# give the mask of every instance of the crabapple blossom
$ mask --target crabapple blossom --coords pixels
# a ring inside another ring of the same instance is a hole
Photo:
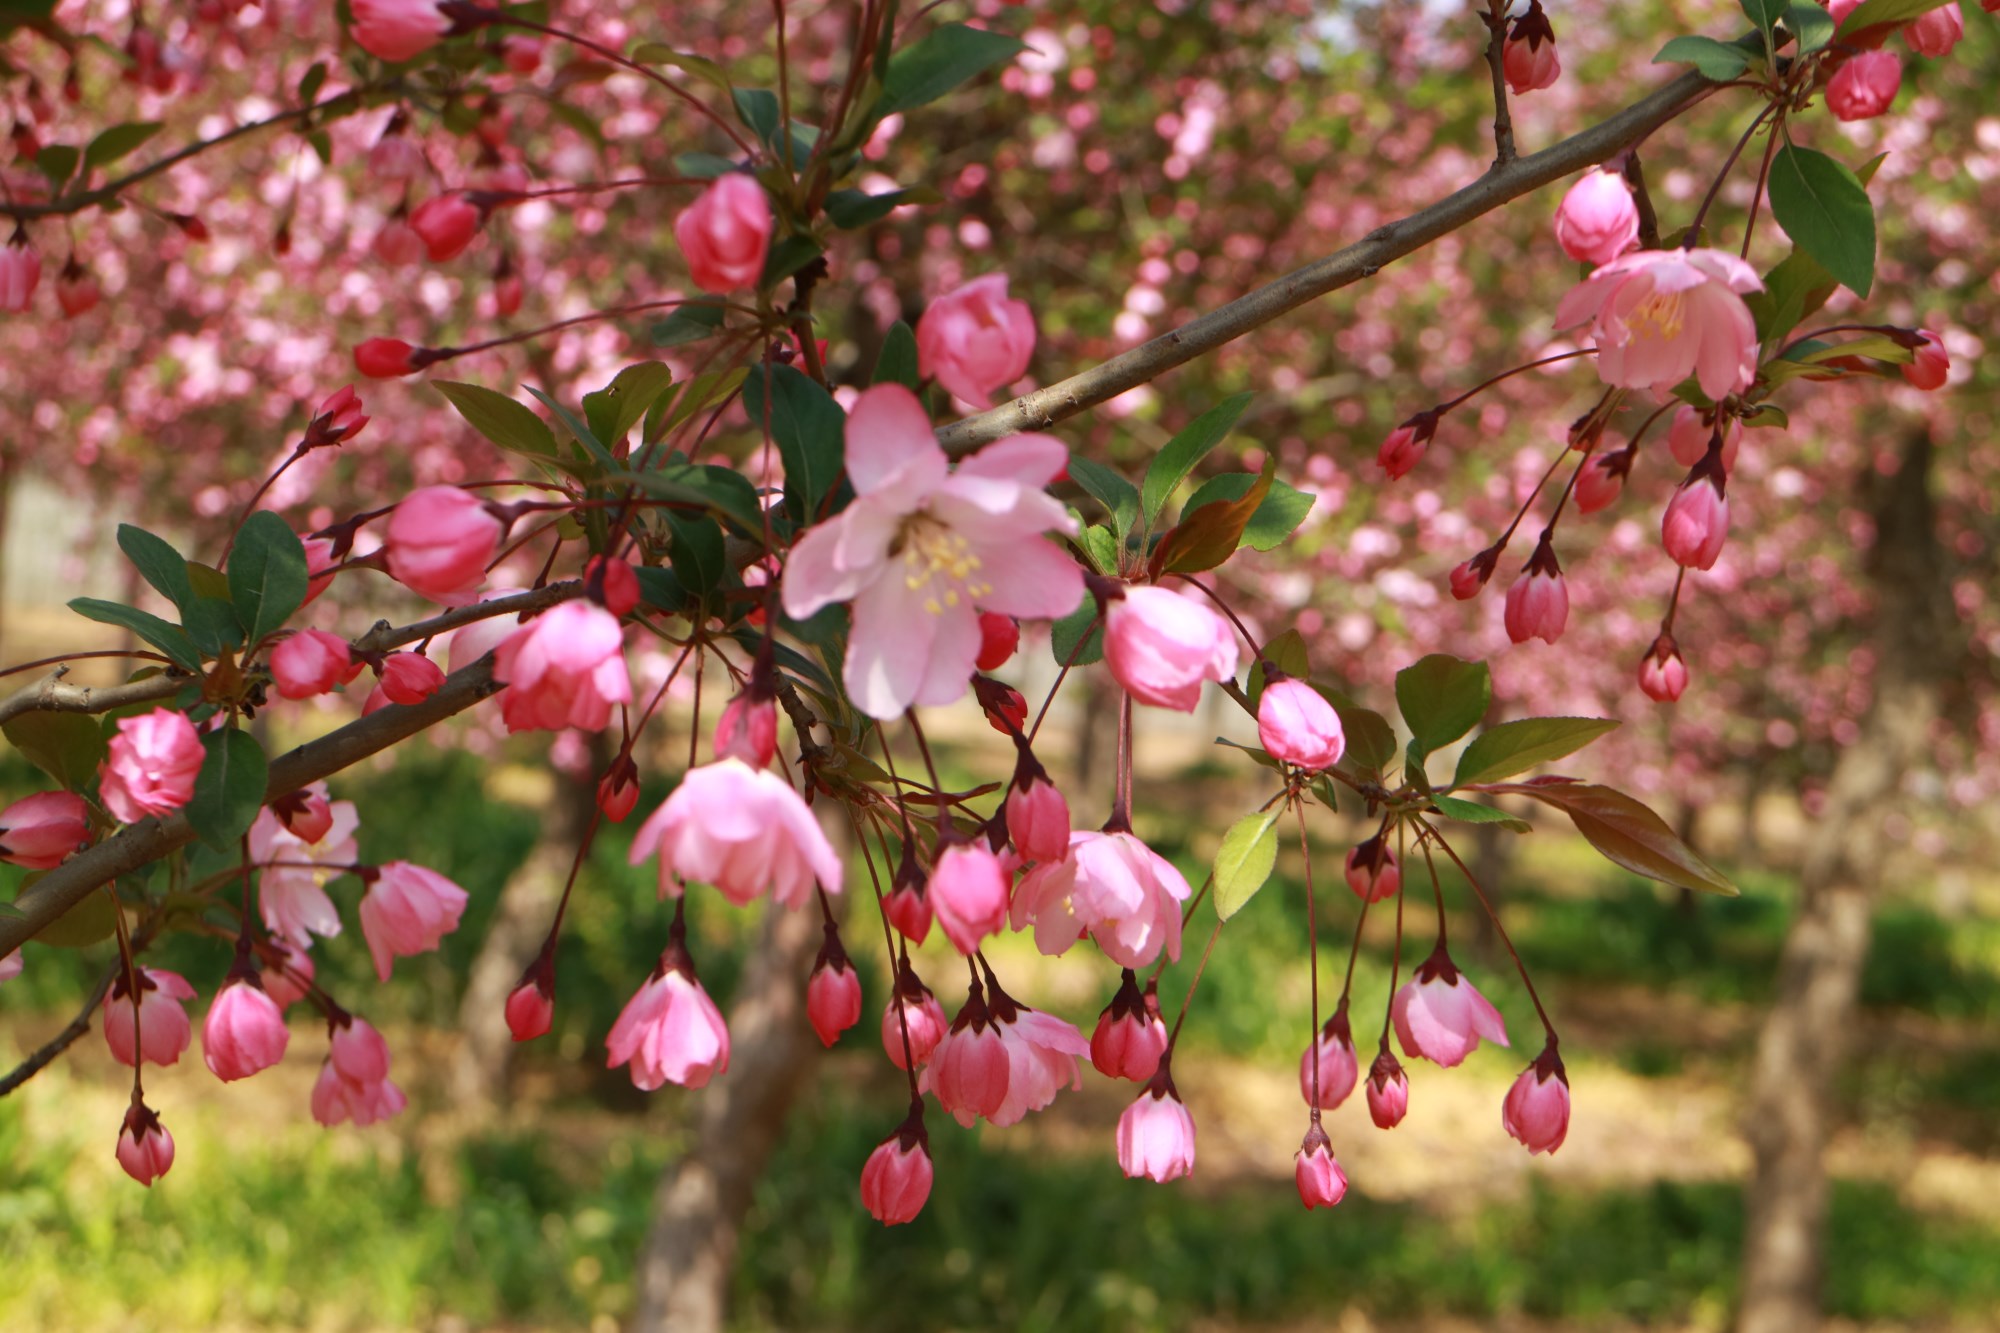
[[[162,969],[138,968],[139,993],[136,999],[128,987],[126,975],[121,968],[104,1002],[103,1025],[106,1042],[116,1060],[129,1066],[135,1064],[135,1055],[150,1063],[165,1066],[174,1065],[191,1041],[191,1026],[184,1002],[195,998],[195,991],[180,974]]]
[[[349,1121],[363,1127],[394,1116],[406,1107],[408,1101],[400,1088],[388,1078],[391,1060],[387,1045],[377,1030],[364,1019],[341,1014],[332,1021],[329,1056],[324,1061],[311,1094],[311,1110],[316,1121],[326,1127]]]
[[[371,882],[358,907],[360,922],[379,980],[389,980],[393,958],[435,950],[444,936],[457,928],[469,897],[464,890],[439,873],[406,861],[393,861],[363,874]]]
[[[978,981],[973,981],[966,1001],[947,1032],[933,1047],[921,1086],[936,1093],[941,1107],[968,1128],[976,1118],[993,1116],[1007,1104],[1013,1059],[992,1017]]]
[[[675,221],[674,232],[697,288],[718,295],[756,285],[764,268],[774,221],[770,204],[761,186],[748,174],[732,171],[717,178]]]
[[[1047,955],[1061,954],[1088,932],[1106,955],[1125,968],[1150,966],[1164,948],[1170,960],[1180,957],[1181,909],[1191,891],[1182,873],[1129,832],[1073,832],[1066,860],[1038,865],[1022,878],[1013,898],[1012,923],[1016,931],[1032,923],[1038,950]]]
[[[1065,1084],[1074,1090],[1082,1085],[1078,1058],[1091,1056],[1091,1044],[1073,1024],[1011,1000],[995,985],[991,1009],[1009,1064],[1006,1097],[988,1117],[992,1124],[1003,1127],[1017,1123],[1029,1112],[1046,1108]]]
[[[907,1126],[885,1139],[871,1154],[862,1171],[860,1193],[863,1204],[872,1217],[886,1225],[903,1224],[915,1220],[927,1201],[934,1181],[934,1170],[919,1122],[914,1136]]]
[[[1453,597],[1460,601],[1467,601],[1478,595],[1490,578],[1497,563],[1497,551],[1490,550],[1465,560],[1451,570],[1448,581]]]
[[[278,956],[274,959],[267,958],[261,976],[266,992],[282,1010],[305,997],[316,975],[316,968],[309,954],[302,948],[286,940],[273,937],[268,946]]]
[[[1827,87],[1827,105],[1837,119],[1846,122],[1868,120],[1881,115],[1889,109],[1901,86],[1902,70],[1900,58],[1891,52],[1878,50],[1861,52],[1849,58],[1834,74]]]
[[[635,866],[655,854],[659,856],[659,895],[679,894],[682,880],[711,884],[733,903],[744,906],[767,891],[784,907],[799,907],[808,900],[816,883],[832,894],[841,892],[843,865],[800,794],[776,774],[727,758],[689,771],[668,798],[639,828],[628,855]]]
[[[1071,833],[1071,815],[1064,795],[1038,766],[1024,781],[1019,770],[1005,800],[1005,814],[1008,833],[1014,847],[1024,861],[1043,863],[1061,861],[1067,854]]]
[[[651,976],[622,1010],[607,1039],[607,1068],[629,1064],[633,1085],[649,1092],[668,1082],[691,1088],[704,1087],[714,1075],[728,1070],[731,1037],[721,1014],[694,974],[692,961],[677,938],[671,942]]]
[[[212,1073],[225,1082],[247,1078],[280,1061],[290,1039],[280,1008],[253,976],[233,978],[216,996],[205,1019],[202,1032],[204,1062]]]
[[[54,288],[58,304],[67,318],[78,318],[95,308],[102,301],[102,289],[95,275],[72,258],[61,270]]]
[[[778,727],[775,704],[771,696],[746,692],[729,701],[718,720],[713,739],[713,749],[718,759],[734,758],[756,769],[767,768],[776,754]]]
[[[975,661],[975,668],[982,672],[994,671],[1011,659],[1019,647],[1020,631],[1018,622],[1012,617],[993,612],[981,612],[979,619],[981,645]]]
[[[120,1165],[132,1179],[148,1187],[171,1169],[174,1159],[174,1142],[158,1116],[142,1103],[135,1102],[128,1111],[122,1124],[115,1154]]]
[[[970,956],[987,936],[997,933],[1006,923],[1009,897],[1009,878],[998,857],[981,841],[952,844],[939,852],[924,895],[944,933],[959,952]]]
[[[306,629],[290,636],[271,651],[270,669],[280,695],[288,699],[304,699],[329,692],[336,686],[350,682],[360,673],[363,664],[352,660],[347,642],[338,636],[318,629]]]
[[[906,842],[903,858],[898,868],[890,893],[884,901],[883,910],[892,927],[912,944],[921,945],[928,936],[935,915],[927,895],[927,878],[915,859],[913,848]]]
[[[1940,336],[1928,330],[1918,330],[1921,343],[1915,350],[1913,363],[1900,367],[1903,378],[1915,388],[1930,391],[1943,387],[1949,377],[1950,365],[1949,354]]]
[[[351,31],[356,43],[372,55],[393,63],[408,61],[434,46],[452,27],[451,21],[442,14],[435,0],[350,0]]]
[[[1345,734],[1336,710],[1322,695],[1307,682],[1273,673],[1268,678],[1257,711],[1258,734],[1265,751],[1274,758],[1315,773],[1335,766],[1345,751]]]
[[[939,1000],[905,964],[899,964],[895,993],[883,1013],[881,1035],[885,1053],[897,1068],[904,1069],[925,1064],[950,1027]]]
[[[371,419],[363,413],[366,406],[350,384],[336,391],[321,402],[308,424],[306,435],[306,447],[313,448],[334,446],[354,437]]]
[[[1518,644],[1538,637],[1553,645],[1562,634],[1567,622],[1568,600],[1566,584],[1548,537],[1544,534],[1524,571],[1509,589],[1506,599],[1504,621],[1509,639]]]
[[[1406,1072],[1385,1045],[1372,1065],[1366,1084],[1366,1096],[1371,1118],[1378,1128],[1391,1129],[1400,1123],[1407,1111],[1409,1090]]]
[[[513,1041],[524,1042],[546,1034],[552,1028],[553,1012],[552,976],[547,968],[530,968],[531,975],[524,977],[510,993],[504,1005],[504,1015]]]
[[[1934,58],[1941,58],[1949,54],[1964,36],[1964,25],[1962,13],[1956,0],[1948,0],[1941,7],[1928,10],[1902,28],[1903,39],[1915,53]]]
[[[1580,468],[1573,494],[1579,513],[1590,514],[1600,511],[1615,503],[1621,493],[1635,456],[1633,451],[1629,448],[1594,455]]]
[[[1597,371],[1606,385],[1667,391],[1693,374],[1707,396],[1716,401],[1747,388],[1756,373],[1758,342],[1754,320],[1741,294],[1763,290],[1762,280],[1747,262],[1723,250],[1699,248],[1633,251],[1606,262],[1563,297],[1556,310],[1554,327],[1561,331],[1589,321],[1597,348]]]
[[[1167,589],[1151,586],[1123,588],[1121,596],[1111,600],[1105,610],[1104,661],[1119,685],[1138,702],[1191,713],[1199,701],[1202,682],[1233,680],[1238,664],[1237,640],[1229,622],[1207,607]]]
[[[193,795],[195,781],[206,755],[193,725],[183,713],[157,707],[146,714],[119,719],[101,770],[100,799],[113,816],[123,823],[135,823],[150,816],[169,814],[186,805]]]
[[[1163,1066],[1152,1082],[1121,1115],[1116,1132],[1117,1155],[1121,1169],[1130,1178],[1146,1177],[1161,1183],[1191,1174],[1195,1158],[1195,1126]]]
[[[783,600],[786,613],[801,620],[829,604],[853,600],[852,627],[844,668],[845,685],[856,706],[873,718],[894,718],[910,707],[949,704],[963,695],[981,646],[980,610],[1028,618],[1063,617],[1083,598],[1083,575],[1073,560],[1042,534],[1075,532],[1075,519],[1043,488],[1066,466],[1068,450],[1053,437],[1017,435],[989,445],[952,469],[916,396],[900,384],[884,383],[862,391],[846,418],[846,465],[858,498],[836,517],[811,527],[794,546],[784,569]]]
[[[832,958],[823,952],[808,981],[806,1009],[810,1023],[823,1045],[830,1048],[837,1043],[842,1033],[859,1021],[862,1009],[862,989],[858,975],[844,953]]]
[[[637,767],[627,755],[616,761],[599,782],[596,793],[596,803],[604,818],[614,823],[623,822],[636,806],[640,795]]]
[[[1458,1065],[1483,1039],[1504,1047],[1509,1044],[1502,1016],[1455,967],[1442,943],[1397,993],[1392,1003],[1393,1024],[1406,1054],[1430,1060],[1446,1068]]]
[[[39,792],[16,801],[0,812],[0,860],[32,869],[54,868],[90,838],[88,807],[81,796],[67,791]]]
[[[1394,851],[1379,833],[1351,849],[1345,861],[1345,878],[1351,890],[1365,902],[1381,901],[1395,894],[1400,886],[1400,869]]]
[[[1410,473],[1421,459],[1431,437],[1428,433],[1419,435],[1417,428],[1407,423],[1395,428],[1384,440],[1378,451],[1377,463],[1392,481]]]
[[[503,62],[511,72],[523,76],[532,75],[538,70],[542,59],[545,43],[541,38],[523,34],[511,34],[501,39],[499,47]]]
[[[625,617],[636,608],[642,596],[637,574],[629,562],[597,555],[586,564],[583,574],[585,586],[592,599],[616,617]]]
[[[1658,636],[1641,661],[1638,677],[1642,691],[1656,702],[1676,702],[1685,690],[1689,680],[1688,668],[1671,636],[1663,634]]]
[[[1539,0],[1533,0],[1527,13],[1515,21],[1502,52],[1503,73],[1511,91],[1517,96],[1553,86],[1560,74],[1553,30]]]
[[[1336,1108],[1350,1095],[1358,1079],[1358,1064],[1345,1009],[1335,1012],[1320,1029],[1315,1039],[1300,1058],[1300,1093],[1309,1106],[1325,1111]],[[1315,1061],[1317,1065],[1317,1101],[1314,1096]]]
[[[919,319],[915,331],[921,377],[934,379],[954,396],[983,410],[992,406],[992,392],[1024,375],[1036,344],[1035,318],[1026,302],[1008,298],[1008,276],[1000,272],[979,277],[933,301]]]
[[[1600,167],[1584,174],[1568,189],[1555,215],[1554,230],[1560,246],[1571,259],[1599,266],[1634,248],[1638,244],[1639,218],[1631,187],[1621,171]]]
[[[403,705],[413,705],[423,702],[441,688],[445,680],[444,671],[422,653],[406,651],[387,654],[379,668],[380,688],[391,702]]]
[[[1316,1124],[1311,1127],[1295,1157],[1295,1182],[1301,1201],[1307,1209],[1336,1206],[1344,1197],[1347,1187],[1347,1178],[1332,1153],[1330,1141],[1322,1128]]]
[[[610,722],[613,705],[632,702],[630,678],[623,656],[623,632],[617,618],[603,608],[582,600],[562,603],[523,625],[494,649],[493,679],[509,686],[501,697],[502,715],[509,731],[578,729],[600,731]]]
[[[390,219],[378,230],[370,244],[370,249],[374,256],[384,264],[393,267],[404,267],[415,264],[425,257],[426,249],[424,238],[403,218],[399,216]]]
[[[1678,489],[1665,510],[1662,522],[1662,543],[1669,557],[1684,567],[1705,570],[1713,567],[1726,540],[1728,529],[1728,502],[1723,493],[1719,460],[1713,469],[1706,470],[1700,465]]]
[[[267,930],[275,937],[307,949],[314,934],[331,937],[341,933],[343,923],[323,887],[330,878],[348,871],[359,856],[355,836],[359,818],[353,801],[327,802],[325,783],[314,783],[303,796],[307,814],[288,823],[271,808],[260,811],[248,834],[252,867],[261,866],[258,889],[260,912]],[[315,804],[325,812],[324,824],[311,808]]]
[[[1670,452],[1676,463],[1683,467],[1693,467],[1707,454],[1715,429],[1714,413],[1705,414],[1690,405],[1682,404],[1677,407],[1672,415],[1667,437]],[[1723,432],[1722,466],[1725,472],[1733,472],[1743,434],[1741,421],[1731,416]]]
[[[1123,971],[1120,988],[1102,1012],[1090,1041],[1091,1064],[1106,1077],[1129,1079],[1142,1084],[1150,1081],[1166,1048],[1168,1035],[1162,1019],[1154,1013],[1139,988],[1132,968]]]
[[[12,240],[0,249],[0,313],[20,313],[28,308],[41,275],[41,262],[38,254],[28,243],[22,233],[17,232]]]
[[[358,372],[367,377],[379,379],[396,378],[412,374],[419,366],[417,353],[421,350],[402,340],[382,337],[375,337],[363,341],[354,348],[353,359]]]
[[[446,262],[464,252],[476,237],[483,220],[482,212],[461,194],[454,192],[432,198],[419,205],[410,215],[409,226],[421,239],[431,262]]]
[[[334,581],[335,576],[331,571],[341,562],[334,556],[334,543],[328,538],[307,536],[300,538],[306,554],[308,570],[310,577],[304,602],[309,604],[323,593]]]
[[[435,601],[456,600],[482,582],[502,536],[501,524],[473,494],[455,486],[422,487],[398,503],[388,522],[384,542],[389,573],[400,582]]]
[[[1565,1070],[1552,1042],[1519,1076],[1504,1099],[1502,1120],[1506,1132],[1527,1147],[1531,1154],[1552,1153],[1561,1146],[1566,1136],[1570,1115],[1570,1090]]]

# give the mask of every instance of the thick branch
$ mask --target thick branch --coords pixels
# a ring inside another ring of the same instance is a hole
[[[403,627],[396,627],[386,620],[379,621],[367,632],[352,642],[352,648],[359,653],[383,652],[433,637],[468,624],[506,614],[524,614],[538,612],[583,595],[585,590],[581,580],[569,580],[521,593],[470,604]]]
[[[66,665],[56,668],[33,684],[0,701],[0,724],[31,711],[101,713],[130,703],[149,702],[171,697],[190,681],[189,677],[160,675],[118,686],[92,688],[61,683],[68,670]]]
[[[501,688],[490,677],[490,658],[484,658],[452,674],[434,695],[420,704],[386,707],[281,756],[271,763],[266,799],[273,799],[347,768],[478,703]],[[23,890],[14,903],[21,915],[0,917],[0,957],[6,956],[86,897],[94,889],[193,842],[196,835],[183,814],[137,823],[63,863]]]
[[[1514,199],[1629,148],[1718,88],[1697,72],[1689,72],[1607,120],[1539,152],[1490,169],[1476,181],[1423,210],[1376,230],[1358,243],[1297,270],[1184,325],[1075,376],[939,429],[938,436],[947,452],[961,454],[1008,435],[1044,429],[1209,352],[1314,299],[1351,284]]]

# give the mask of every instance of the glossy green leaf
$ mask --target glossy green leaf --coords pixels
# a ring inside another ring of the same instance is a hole
[[[1431,805],[1440,815],[1460,822],[1498,825],[1518,833],[1531,832],[1531,826],[1526,821],[1490,806],[1451,796],[1435,796]]]
[[[1213,900],[1218,915],[1224,922],[1234,916],[1267,882],[1275,865],[1277,850],[1276,820],[1278,813],[1274,810],[1246,816],[1233,824],[1224,837],[1214,863]]]
[[[672,369],[660,362],[643,362],[622,368],[606,388],[584,395],[583,402],[586,420],[598,438],[613,447],[622,442],[632,427],[643,419],[662,395],[672,388],[674,381]]]
[[[95,718],[78,713],[30,712],[11,718],[0,729],[17,751],[66,789],[79,792],[95,779],[98,767],[107,755],[107,740]]]
[[[552,431],[539,414],[509,395],[478,385],[444,380],[431,380],[432,386],[447,399],[465,420],[485,438],[504,449],[542,459],[554,459],[557,453],[557,444]]]
[[[1739,76],[1747,69],[1751,58],[1749,53],[1739,46],[1701,35],[1683,35],[1671,39],[1654,57],[1652,63],[1690,63],[1705,77],[1714,82],[1726,82]]]
[[[733,87],[725,70],[714,61],[702,56],[679,52],[661,43],[648,41],[641,43],[632,49],[629,57],[637,63],[651,65],[664,65],[680,69],[705,81],[725,92],[734,93]]]
[[[1121,544],[1134,527],[1140,510],[1139,492],[1130,482],[1113,470],[1080,455],[1072,455],[1068,467],[1069,477],[1106,508],[1112,518],[1114,531]]]
[[[844,465],[845,414],[824,388],[792,366],[758,364],[751,367],[743,386],[743,408],[754,432],[768,429],[780,455],[785,474],[785,509],[797,525],[804,526],[820,517],[823,503],[839,481]],[[769,382],[768,408],[765,385]]]
[[[1866,0],[1850,12],[1840,26],[1841,37],[1851,37],[1871,27],[1900,26],[1934,9],[1940,8],[1953,0]]]
[[[919,356],[913,332],[908,324],[899,320],[891,326],[884,336],[871,379],[871,384],[898,383],[915,393],[920,383],[918,368]]]
[[[128,629],[165,655],[177,665],[191,672],[200,672],[202,659],[193,642],[182,628],[154,615],[125,605],[92,598],[75,598],[67,604],[71,610],[92,621]]]
[[[1468,733],[1484,717],[1491,698],[1490,672],[1483,662],[1470,662],[1445,654],[1432,654],[1397,673],[1395,690],[1399,709],[1413,736],[1413,743],[1425,753],[1433,753]]]
[[[1799,248],[1811,255],[1835,279],[1864,298],[1872,287],[1876,250],[1876,228],[1873,208],[1864,187],[1851,170],[1823,153],[1789,144],[1780,147],[1773,159],[1767,190],[1774,218]]]
[[[935,101],[987,70],[1006,61],[1025,48],[1024,43],[1011,36],[954,22],[942,23],[914,43],[904,46],[890,57],[881,97],[871,113],[877,119]]]
[[[84,162],[87,169],[105,167],[141,147],[163,128],[161,122],[133,122],[111,126],[95,136],[84,150]]]
[[[720,525],[709,517],[677,515],[669,512],[664,517],[672,537],[670,555],[673,577],[693,596],[706,600],[720,588],[728,572],[725,539]]]
[[[148,584],[184,612],[193,595],[186,559],[172,545],[150,532],[129,524],[121,524],[116,531],[116,542]]]
[[[1496,781],[1528,771],[1538,765],[1572,754],[1620,725],[1616,720],[1568,717],[1539,717],[1503,722],[1478,735],[1461,754],[1453,781],[1454,785]]]
[[[42,147],[35,159],[34,165],[51,184],[52,188],[58,192],[73,176],[81,159],[81,152],[73,146],[60,144],[50,144]]]
[[[1263,500],[1243,530],[1240,545],[1256,551],[1269,551],[1287,540],[1309,514],[1314,504],[1314,497],[1273,478]],[[1190,496],[1183,509],[1185,514],[1219,500],[1234,500],[1243,496],[1259,481],[1256,473],[1226,473],[1207,480]]]
[[[1162,537],[1150,561],[1155,577],[1161,572],[1196,573],[1216,568],[1230,558],[1243,543],[1245,531],[1267,495],[1274,477],[1276,458],[1268,455],[1262,472],[1240,498],[1215,500],[1185,509],[1179,522]]]
[[[1199,416],[1164,445],[1150,463],[1142,480],[1141,491],[1142,512],[1147,523],[1155,521],[1174,490],[1196,465],[1225,438],[1254,396],[1246,391],[1231,397]]]
[[[247,731],[234,728],[208,734],[202,741],[206,755],[185,812],[190,826],[205,843],[218,850],[228,851],[249,829],[263,803],[268,788],[268,762],[260,745]]]
[[[1834,33],[1834,21],[1827,10],[1814,3],[1792,3],[1785,12],[1784,25],[1793,35],[1796,43],[1793,54],[1802,56],[1826,48]]]
[[[252,514],[240,529],[228,561],[226,572],[237,617],[250,643],[254,645],[285,623],[303,605],[309,584],[308,563],[301,540],[289,525],[273,512],[260,510]]]
[[[785,238],[770,248],[759,282],[760,288],[769,288],[798,272],[823,254],[823,248],[809,236],[794,235]]]
[[[838,228],[854,229],[872,225],[900,206],[937,203],[942,197],[935,191],[924,186],[871,194],[858,190],[836,190],[828,194],[824,207],[827,218]]]
[[[1094,599],[1086,597],[1082,604],[1069,615],[1053,622],[1051,629],[1052,656],[1057,665],[1089,666],[1103,659],[1103,633]]]
[[[1097,572],[1108,577],[1115,577],[1118,573],[1118,543],[1110,528],[1100,525],[1088,525],[1080,527],[1076,542]]]
[[[1245,687],[1246,695],[1253,711],[1259,706],[1266,683],[1263,661],[1267,659],[1286,675],[1302,679],[1310,676],[1310,662],[1305,641],[1296,628],[1290,628],[1264,643],[1262,657],[1253,661]]]
[[[722,330],[727,310],[720,304],[696,300],[682,304],[665,318],[655,323],[650,330],[650,337],[655,348],[666,349],[689,344],[709,337]]]

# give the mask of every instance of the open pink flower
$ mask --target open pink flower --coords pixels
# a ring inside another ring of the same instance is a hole
[[[934,379],[953,395],[981,409],[992,406],[991,392],[1023,376],[1036,344],[1034,317],[1025,301],[1008,299],[1008,275],[996,272],[977,278],[933,301],[920,318],[915,331],[921,376]]]
[[[1502,1017],[1453,964],[1442,943],[1397,993],[1392,1003],[1393,1023],[1406,1054],[1428,1059],[1446,1068],[1458,1065],[1485,1039],[1503,1047],[1509,1044]]]
[[[359,907],[360,923],[380,980],[389,980],[393,958],[437,949],[443,936],[457,929],[468,899],[466,892],[441,874],[410,862],[396,861],[378,867]]]
[[[503,717],[510,732],[539,729],[558,730],[571,727],[597,732],[609,724],[613,704],[631,702],[630,676],[622,656],[623,632],[618,620],[603,608],[581,600],[560,604],[516,630],[494,650],[493,678],[509,686],[501,698]]]
[[[1192,1173],[1195,1157],[1195,1125],[1169,1079],[1158,1076],[1121,1115],[1116,1132],[1117,1154],[1121,1169],[1129,1178],[1147,1177],[1161,1184]]]
[[[1564,296],[1556,311],[1555,326],[1559,331],[1590,320],[1597,347],[1599,377],[1609,385],[1667,391],[1693,374],[1708,398],[1718,400],[1747,388],[1755,377],[1758,345],[1754,319],[1740,294],[1762,290],[1763,283],[1751,265],[1724,250],[1636,250],[1608,261]]]
[[[119,821],[132,824],[150,816],[169,814],[185,805],[192,797],[195,781],[206,755],[198,735],[184,714],[157,707],[149,713],[120,719],[103,766],[100,793],[103,803]]]
[[[1562,1062],[1551,1044],[1517,1079],[1503,1102],[1503,1125],[1507,1132],[1528,1148],[1531,1154],[1552,1153],[1561,1146],[1566,1137],[1570,1116],[1570,1089]]]
[[[160,1066],[174,1065],[191,1041],[191,1026],[184,1002],[195,998],[195,991],[179,974],[161,969],[142,968],[138,969],[139,991],[136,1006],[121,969],[104,1001],[103,1025],[106,1042],[116,1060],[129,1066],[135,1063],[135,1055]]]
[[[992,1124],[1003,1127],[1019,1122],[1028,1112],[1046,1108],[1065,1084],[1074,1089],[1081,1086],[1079,1057],[1089,1057],[1092,1047],[1075,1026],[1054,1016],[1019,1004],[995,988],[993,1010],[1000,1038],[1009,1060],[1008,1092],[999,1107],[988,1116]]]
[[[324,1062],[311,1095],[311,1108],[315,1119],[325,1127],[349,1121],[364,1127],[397,1114],[408,1104],[402,1090],[388,1078],[391,1060],[388,1047],[378,1031],[364,1019],[351,1016],[333,1022],[329,1056]]]
[[[1014,896],[1011,921],[1017,931],[1032,923],[1038,950],[1049,955],[1062,954],[1087,931],[1105,954],[1125,968],[1150,966],[1164,948],[1171,959],[1180,958],[1181,905],[1191,894],[1186,880],[1176,868],[1129,832],[1074,832],[1066,860],[1038,865],[1021,879]]]
[[[264,866],[259,875],[258,895],[261,917],[272,936],[309,949],[313,935],[336,936],[342,932],[342,920],[323,887],[330,879],[348,872],[359,858],[355,836],[359,818],[353,801],[327,802],[327,822],[318,839],[309,842],[268,808],[260,811],[248,834],[252,866]],[[314,783],[309,795],[325,800],[325,783]]]
[[[1082,574],[1073,560],[1042,534],[1074,532],[1074,519],[1044,488],[1068,464],[1066,447],[1048,436],[1020,435],[991,444],[952,469],[916,396],[898,384],[880,384],[861,392],[846,420],[846,466],[858,498],[839,515],[810,529],[793,547],[784,571],[783,606],[796,619],[832,603],[853,600],[853,624],[843,673],[850,697],[863,712],[875,718],[895,718],[910,706],[951,704],[964,694],[982,643],[978,612],[988,609],[1019,618],[1062,617],[1083,598]]]
[[[57,866],[89,838],[88,810],[82,796],[66,791],[38,792],[15,802],[0,812],[0,860],[32,869],[48,869]]]
[[[475,495],[458,487],[439,485],[415,490],[395,507],[385,530],[385,556],[390,575],[415,591],[434,600],[455,602],[484,580],[486,566],[496,552],[502,531],[501,524]]]
[[[660,895],[678,894],[680,880],[712,884],[738,906],[746,905],[768,890],[785,907],[799,907],[809,899],[816,883],[831,893],[841,892],[843,865],[798,792],[775,774],[731,758],[688,771],[675,791],[639,828],[629,852],[632,865],[658,853]]]
[[[451,27],[451,22],[441,13],[435,0],[350,0],[351,30],[358,45],[371,54],[390,62],[408,61],[436,44]]]
[[[986,937],[998,932],[1006,922],[1009,899],[1009,873],[983,840],[950,845],[939,852],[924,895],[948,939],[961,954],[971,955]]]
[[[625,1006],[607,1039],[608,1067],[629,1064],[632,1081],[640,1090],[651,1091],[668,1082],[691,1088],[703,1088],[716,1073],[727,1072],[731,1038],[721,1014],[694,974],[691,960],[677,941],[669,945],[654,973]]]
[[[774,221],[769,202],[757,180],[743,172],[730,172],[716,179],[674,222],[675,237],[687,261],[694,284],[705,292],[721,294],[756,285],[764,268]]]

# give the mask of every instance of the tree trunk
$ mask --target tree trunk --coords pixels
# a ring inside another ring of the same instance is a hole
[[[1829,1102],[1870,941],[1871,900],[1884,872],[1888,848],[1881,834],[1885,806],[1896,800],[1904,772],[1923,761],[1929,728],[1938,715],[1940,679],[1950,670],[1953,632],[1944,553],[1938,541],[1929,491],[1930,442],[1920,433],[1907,445],[1899,472],[1884,482],[1874,505],[1877,532],[1868,572],[1878,590],[1875,637],[1879,662],[1873,700],[1856,742],[1842,751],[1831,776],[1817,836],[1810,840],[1800,875],[1800,901],[1781,955],[1777,994],[1762,1030],[1754,1067],[1746,1128],[1753,1152],[1753,1173],[1748,1186],[1743,1286],[1737,1333],[1808,1333],[1820,1325],[1821,1255],[1828,1187],[1822,1158],[1834,1117]]]

